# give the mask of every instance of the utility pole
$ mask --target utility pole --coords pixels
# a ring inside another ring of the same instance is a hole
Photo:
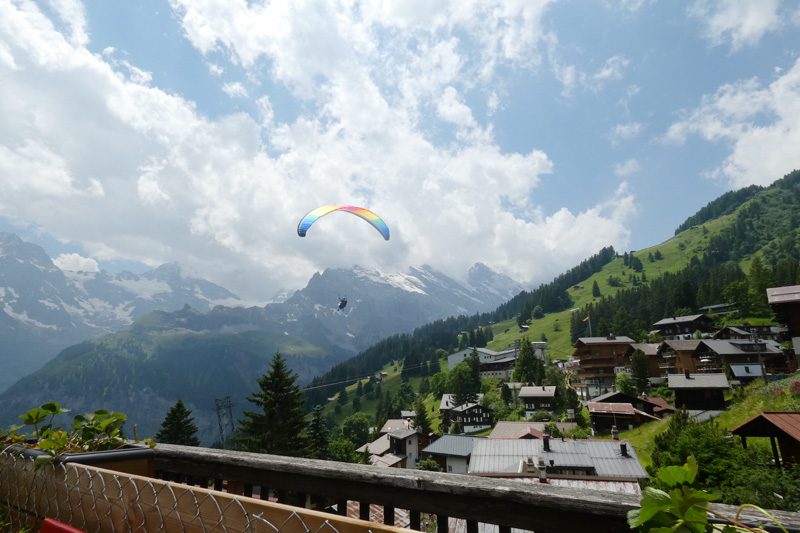
[[[224,444],[226,438],[232,434],[234,425],[232,414],[232,408],[233,404],[229,395],[222,398],[215,399],[215,410],[217,414],[219,428],[220,442]]]

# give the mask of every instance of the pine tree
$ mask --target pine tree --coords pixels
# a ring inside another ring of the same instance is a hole
[[[260,390],[246,399],[259,409],[255,411],[242,411],[246,418],[239,420],[239,428],[241,436],[233,439],[243,450],[287,456],[304,456],[308,454],[309,443],[305,431],[307,424],[303,411],[304,401],[301,391],[296,383],[297,375],[290,370],[281,354],[277,351],[271,362],[268,372],[257,380]]]
[[[429,434],[431,431],[430,422],[428,418],[424,402],[422,396],[418,396],[415,402],[414,407],[415,412],[414,423],[414,428],[421,428],[423,434]]]
[[[156,434],[154,439],[158,442],[190,446],[199,446],[200,442],[196,435],[198,428],[193,422],[194,418],[190,416],[192,411],[188,410],[180,398],[170,409],[161,425],[161,429]]]
[[[322,417],[323,409],[320,404],[314,408],[309,426],[310,448],[310,458],[325,459],[327,455],[327,450],[329,442],[328,435],[328,429],[326,424]]]

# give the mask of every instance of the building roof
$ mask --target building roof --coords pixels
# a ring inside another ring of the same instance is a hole
[[[657,420],[657,418],[649,414],[634,408],[630,403],[623,403],[591,402],[586,406],[591,414],[608,414],[624,416],[632,416],[639,415],[646,418]]]
[[[659,353],[660,343],[635,343],[630,346],[635,350],[641,350],[645,355],[651,356],[655,356]]]
[[[763,364],[741,363],[731,363],[730,367],[734,377],[741,379],[742,378],[751,378],[762,377]]]
[[[403,439],[417,434],[416,430],[412,429],[398,429],[388,434],[388,437],[398,439]]]
[[[378,433],[385,434],[389,433],[398,429],[406,429],[410,428],[410,423],[408,420],[400,419],[389,419],[382,427]]]
[[[382,456],[372,455],[370,457],[370,461],[374,466],[385,467],[391,467],[399,463],[406,458],[406,455],[399,455],[387,454]]]
[[[791,303],[800,303],[800,285],[794,285],[796,286],[791,286],[771,288],[767,288],[767,295],[769,305]]]
[[[658,413],[666,411],[675,411],[675,407],[669,404],[664,398],[656,397],[649,397],[648,401],[656,405],[654,409],[654,413]]]
[[[576,344],[581,343],[589,345],[590,344],[632,344],[636,342],[634,340],[626,336],[612,336],[605,337],[582,337],[577,340]]]
[[[548,423],[544,422],[522,421],[499,421],[493,429],[489,436],[490,439],[513,439],[520,438],[518,435],[530,428],[540,433],[544,432],[545,427]],[[555,422],[556,426],[561,432],[568,431],[578,426],[573,422]]]
[[[734,434],[747,437],[764,437],[777,436],[784,434],[800,442],[800,412],[761,412],[730,431]]]
[[[524,386],[520,391],[519,398],[552,398],[555,396],[556,386]]]
[[[532,439],[515,440],[509,439],[484,439],[474,441],[472,456],[470,461],[469,474],[484,475],[502,474],[511,475],[529,475],[526,466],[528,459],[543,458],[546,465],[555,467],[594,468],[596,474],[599,479],[640,479],[648,477],[631,444],[626,441],[604,440],[563,440],[550,438],[549,443],[550,451],[544,451],[544,440]],[[627,456],[622,456],[620,443],[625,443],[627,447]]]
[[[464,406],[454,406],[453,394],[443,394],[442,398],[440,402],[439,410],[448,410]],[[477,401],[466,405],[473,405],[480,402],[483,397],[482,392],[477,395]]]
[[[642,402],[653,403],[647,398],[643,398],[621,392],[622,391],[612,391],[596,397],[592,399],[592,402],[624,403]]]
[[[688,380],[684,373],[679,374],[668,374],[668,388],[673,389],[718,389],[722,390],[731,388],[724,373],[705,373],[691,374]]]
[[[487,437],[474,437],[462,435],[453,435],[447,434],[439,438],[431,444],[421,451],[428,454],[461,457],[468,457],[472,454],[473,440]]]
[[[383,434],[371,443],[364,444],[355,451],[362,454],[368,450],[371,455],[381,456],[387,453],[390,449],[390,441],[387,434]]]
[[[703,314],[696,314],[692,315],[688,315],[675,317],[670,317],[660,320],[653,325],[655,326],[659,326],[677,324],[681,324],[690,323],[702,317],[706,319],[710,319],[707,315]]]
[[[681,340],[664,340],[665,344],[677,352],[680,351],[694,351],[702,341],[697,339]]]

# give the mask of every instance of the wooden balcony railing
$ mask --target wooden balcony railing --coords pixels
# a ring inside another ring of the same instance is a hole
[[[338,515],[346,512],[348,502],[357,502],[360,519],[370,519],[370,507],[383,506],[384,523],[393,525],[396,510],[407,510],[410,529],[423,530],[422,513],[435,514],[439,533],[444,533],[456,523],[449,518],[461,519],[459,532],[478,533],[480,524],[493,524],[499,533],[509,533],[514,528],[540,533],[586,531],[630,532],[626,519],[627,511],[638,507],[639,497],[602,491],[593,491],[513,480],[390,468],[203,448],[159,444],[156,449],[156,475],[167,480],[225,488],[229,492],[276,497],[279,502],[322,510],[331,510],[335,501]],[[800,514],[775,512],[784,525],[800,532]],[[736,511],[732,506],[716,505],[715,510],[734,516]],[[764,517],[751,512],[742,518],[753,523],[762,522]]]

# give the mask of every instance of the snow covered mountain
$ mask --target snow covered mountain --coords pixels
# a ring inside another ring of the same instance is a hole
[[[198,310],[207,311],[216,305],[236,302],[240,298],[225,289],[207,281],[185,276],[177,264],[167,264],[140,275],[124,272],[115,275],[104,272],[66,272],[59,269],[41,247],[24,241],[14,234],[0,232],[0,369],[0,390],[39,367],[69,345],[128,327],[134,320],[155,310],[177,310],[187,304]]]

